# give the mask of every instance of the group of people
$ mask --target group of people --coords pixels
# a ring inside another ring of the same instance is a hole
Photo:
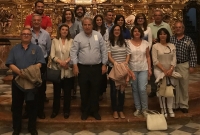
[[[74,12],[69,9],[64,9],[62,17],[62,22],[58,27],[57,35],[52,41],[50,35],[52,31],[52,26],[51,19],[44,14],[44,4],[42,0],[35,3],[35,12],[27,17],[25,22],[25,26],[21,32],[21,43],[12,48],[5,64],[13,71],[12,92],[12,112],[14,135],[19,135],[21,130],[22,112],[24,99],[26,102],[26,107],[24,117],[29,118],[28,129],[31,135],[37,135],[36,124],[37,115],[41,119],[45,119],[44,107],[46,84],[45,75],[49,56],[51,63],[51,68],[57,70],[61,70],[61,82],[53,82],[53,104],[51,118],[55,118],[59,114],[60,104],[61,90],[63,90],[64,100],[63,109],[64,119],[69,118],[70,114],[71,93],[77,79],[80,87],[81,103],[81,119],[86,120],[89,116],[93,116],[97,120],[102,120],[99,112],[99,101],[106,90],[107,84],[107,74],[109,74],[119,65],[130,71],[132,76],[127,71],[128,80],[118,80],[126,84],[131,83],[136,111],[134,112],[134,116],[143,115],[146,117],[148,108],[148,101],[146,89],[149,80],[151,84],[151,92],[149,97],[155,96],[157,91],[157,87],[155,83],[155,78],[158,78],[159,74],[164,73],[164,76],[169,77],[176,86],[176,91],[175,98],[163,98],[157,93],[159,99],[161,111],[167,118],[167,113],[171,117],[175,117],[173,109],[180,110],[184,113],[188,113],[188,85],[189,73],[193,72],[196,65],[197,59],[194,43],[190,37],[184,35],[184,26],[182,22],[177,22],[174,24],[175,28],[175,34],[173,37],[169,24],[162,21],[163,14],[161,10],[155,10],[153,23],[147,24],[147,20],[144,13],[138,13],[135,18],[134,23],[134,27],[130,30],[126,28],[124,15],[116,15],[115,20],[112,11],[108,11],[103,15],[96,15],[93,19],[88,17],[84,17],[85,12],[85,8],[80,5],[76,6]],[[111,105],[113,112],[113,118],[118,119],[119,117],[123,119],[126,117],[123,110],[125,95],[125,89],[126,85],[122,85],[115,80],[109,78],[110,86],[110,91]],[[26,89],[28,87],[21,88],[16,83],[16,78],[28,78],[24,75],[31,65],[34,65],[35,70],[40,69],[41,78],[41,82],[34,83],[34,91],[30,91]],[[183,77],[179,79],[173,79],[172,75],[174,71],[178,72]],[[34,94],[34,98],[30,101],[27,97],[31,94]],[[164,101],[167,100],[167,109]]]

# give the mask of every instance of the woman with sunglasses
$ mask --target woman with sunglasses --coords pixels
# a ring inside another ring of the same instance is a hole
[[[158,30],[157,35],[158,39],[158,43],[154,44],[152,48],[152,54],[154,69],[154,74],[157,79],[161,73],[164,73],[165,76],[170,78],[172,84],[173,82],[173,78],[171,77],[174,70],[174,68],[176,65],[176,49],[174,45],[174,44],[169,43],[170,41],[170,35],[167,29],[166,28],[162,28]],[[170,117],[175,117],[175,115],[172,108],[173,106],[173,97],[166,97],[168,98],[162,97],[157,93],[159,100],[161,111],[165,116],[166,117],[168,116],[167,112],[168,112]],[[165,100],[167,100],[167,108],[169,109],[166,109]]]
[[[152,35],[151,28],[147,26],[147,21],[146,17],[144,13],[138,13],[135,18],[134,23],[135,26],[139,25],[142,29],[144,31],[144,35],[143,39],[147,41],[149,44],[149,49],[151,49],[152,43]]]
[[[62,24],[65,24],[69,26],[69,31],[72,39],[74,39],[74,38],[80,31],[78,23],[75,22],[75,17],[73,11],[70,9],[66,9],[63,11],[62,18],[62,22],[59,26]],[[75,99],[76,97],[77,86],[78,84],[77,77],[74,77],[72,90],[71,95],[71,99]]]
[[[69,117],[70,113],[70,109],[71,97],[70,99],[71,93],[71,89],[73,86],[73,81],[74,77],[72,70],[69,66],[70,59],[69,54],[72,44],[73,39],[71,37],[69,30],[69,26],[65,24],[63,24],[58,28],[58,32],[56,38],[52,40],[52,44],[51,48],[50,57],[52,60],[51,64],[51,68],[57,70],[61,70],[61,81],[58,83],[53,82],[53,110],[51,116],[51,118],[55,118],[58,115],[60,107],[60,101],[61,89],[63,89],[64,95],[64,101],[63,110],[64,118],[66,119]]]
[[[107,47],[109,37],[109,33],[104,24],[103,16],[101,15],[96,15],[93,20],[93,30],[95,30],[101,33],[102,36],[106,44]],[[106,73],[102,75],[102,82],[100,90],[99,100],[101,101],[103,98],[103,93],[106,92],[107,84],[107,75]]]
[[[137,25],[132,28],[131,33],[132,39],[128,41],[128,43],[131,49],[131,55],[129,63],[129,66],[134,73],[136,78],[137,79],[133,80],[131,84],[133,93],[134,101],[135,106],[136,110],[134,113],[134,116],[137,116],[142,114],[145,118],[146,117],[148,108],[148,102],[146,89],[148,82],[148,77],[150,77],[152,73],[151,70],[151,66],[149,50],[149,45],[147,41],[145,40],[143,40],[144,33],[141,27]]]

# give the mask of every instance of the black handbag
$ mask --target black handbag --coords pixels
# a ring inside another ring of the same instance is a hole
[[[57,83],[59,83],[61,79],[61,70],[55,70],[51,68],[47,67],[46,76],[46,80],[49,81]]]

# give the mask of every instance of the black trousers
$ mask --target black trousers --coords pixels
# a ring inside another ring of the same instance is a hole
[[[110,90],[111,106],[113,111],[117,111],[119,112],[123,111],[124,105],[125,96],[125,92],[120,90],[117,90],[115,84],[115,82],[111,79],[109,77],[110,86]],[[108,75],[112,69],[112,67],[108,67]]]
[[[97,113],[99,109],[99,93],[101,82],[102,72],[102,68],[101,70],[102,65],[101,64],[93,65],[84,65],[78,64],[79,69],[79,73],[78,78],[80,88],[81,100],[81,107],[82,113]]]
[[[107,73],[103,74],[102,76],[100,88],[100,95],[103,95],[104,92],[106,92],[107,84]]]
[[[21,91],[12,81],[12,113],[13,125],[13,129],[16,130],[20,131],[21,130],[22,116],[22,112],[24,100],[25,95],[23,91]],[[28,125],[28,129],[29,131],[37,129],[36,128],[36,124],[38,105],[38,93],[36,93],[34,100],[28,101],[26,101],[27,111],[29,112],[28,117],[29,118]]]
[[[42,81],[42,85],[38,88],[38,114],[43,113],[44,111],[44,103],[46,95],[45,93],[46,91],[46,76],[47,64],[42,64],[42,66],[40,70],[41,74]],[[28,114],[29,113],[28,110],[27,106],[25,106],[25,110]],[[46,63],[48,63],[48,58],[49,57],[45,58]]]
[[[73,83],[74,77],[70,77],[72,78],[66,78],[62,79],[60,83],[53,83],[53,93],[54,91],[53,95],[54,93],[53,102],[53,112],[58,113],[60,108],[60,101],[61,89],[63,89],[64,95],[64,102],[63,111],[64,113],[68,113],[70,112],[71,96],[71,90],[73,87]]]

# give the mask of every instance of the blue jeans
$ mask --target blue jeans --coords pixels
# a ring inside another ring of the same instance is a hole
[[[141,110],[143,111],[148,109],[148,103],[147,96],[146,87],[148,83],[148,71],[146,70],[144,71],[134,71],[134,72],[136,79],[137,80],[132,81],[132,85],[131,83],[133,94],[135,106],[137,110]]]

